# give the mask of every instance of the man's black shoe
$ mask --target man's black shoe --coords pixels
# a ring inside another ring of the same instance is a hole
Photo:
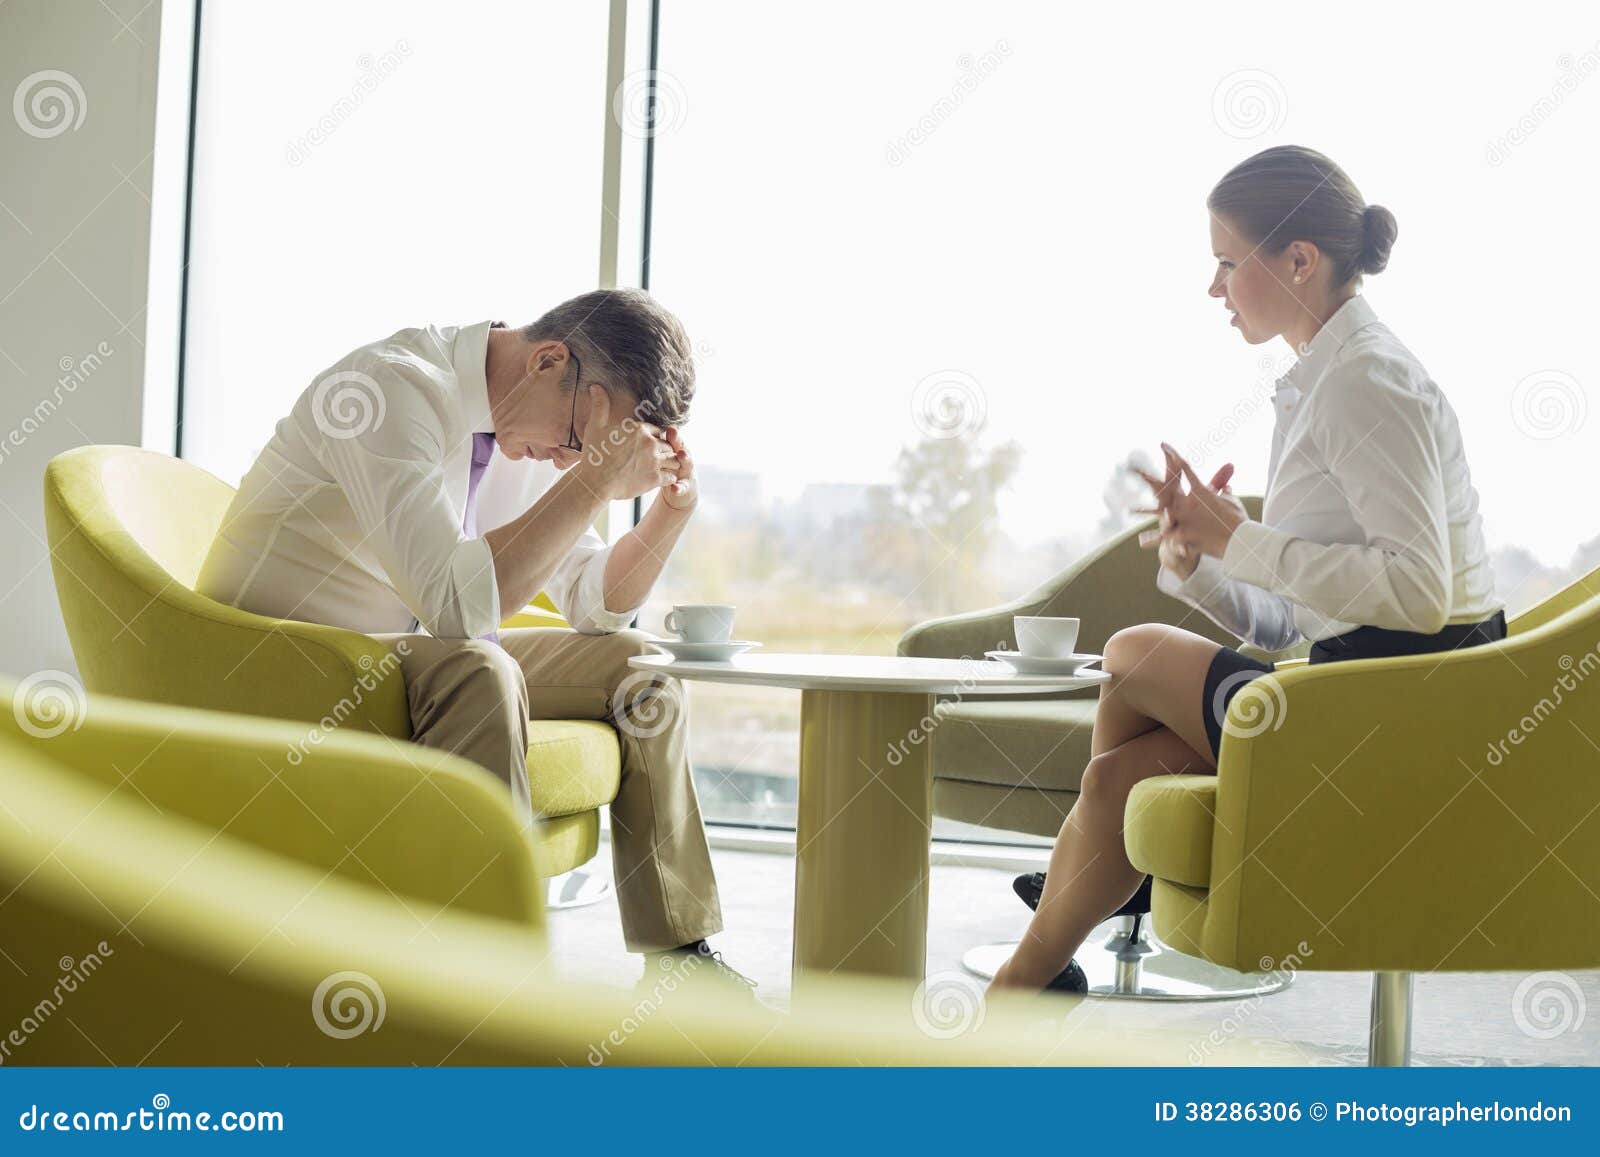
[[[647,967],[640,984],[651,982],[653,970],[660,977],[676,972],[686,979],[710,979],[742,991],[753,998],[753,991],[757,986],[757,982],[728,965],[719,951],[713,950],[704,939],[666,952],[647,954]]]

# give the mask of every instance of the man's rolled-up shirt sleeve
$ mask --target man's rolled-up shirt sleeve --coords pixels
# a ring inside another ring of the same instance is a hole
[[[441,431],[430,422],[428,414],[405,414],[393,405],[385,420],[355,436],[325,438],[319,449],[321,458],[353,507],[362,535],[361,544],[373,551],[402,601],[429,633],[442,638],[476,638],[495,632],[500,620],[499,595],[491,549],[485,539],[464,536],[460,514],[452,504],[442,481],[445,455]],[[382,384],[381,367],[372,367],[372,376]]]
[[[587,531],[578,541],[559,565],[547,584],[546,591],[570,626],[576,631],[586,634],[610,634],[627,628],[639,612],[637,607],[621,611],[609,611],[605,604],[605,571],[612,549],[592,531]]]

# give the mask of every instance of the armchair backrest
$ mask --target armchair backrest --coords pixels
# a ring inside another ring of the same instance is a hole
[[[128,446],[83,446],[58,455],[46,468],[44,490],[46,525],[58,599],[80,674],[87,690],[176,704],[316,721],[345,702],[340,718],[344,726],[407,737],[410,733],[403,685],[398,676],[360,691],[375,667],[387,672],[395,662],[389,648],[368,636],[328,626],[272,619],[212,601],[191,589],[235,490],[190,462]]]
[[[125,581],[138,582],[182,603],[184,592],[191,592],[205,557],[235,491],[224,482],[190,462],[131,446],[84,446],[64,452],[49,463],[45,476],[45,510],[70,524],[57,545],[72,562],[92,562],[91,550],[103,553]]]

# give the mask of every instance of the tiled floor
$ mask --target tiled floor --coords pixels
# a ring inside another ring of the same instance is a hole
[[[1600,1064],[1600,970],[1554,974],[1529,981],[1525,973],[1437,974],[1416,978],[1413,1062],[1431,1065]],[[1302,972],[1285,992],[1251,1001],[1178,1003],[1091,1000],[1083,1002],[1074,1014],[1136,1029],[1167,1028],[1192,1035],[1197,1049],[1217,1029],[1281,1046],[1289,1062],[1338,1065],[1364,1063],[1370,977],[1364,974]],[[714,941],[730,963],[760,982],[759,997],[774,1008],[788,1007],[794,860],[788,855],[718,849],[715,853],[727,931]],[[936,866],[933,874],[928,972],[959,969],[962,952],[973,944],[1015,938],[1025,925],[1025,911],[1009,890],[1011,873],[987,868]],[[599,903],[550,913],[552,943],[562,968],[590,980],[627,987],[640,976],[640,959],[623,951],[614,902],[609,896]],[[1525,993],[1519,1010],[1512,1007],[1520,985]]]

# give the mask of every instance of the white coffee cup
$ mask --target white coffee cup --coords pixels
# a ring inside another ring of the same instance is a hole
[[[1014,616],[1014,629],[1019,652],[1026,656],[1046,658],[1065,658],[1073,655],[1079,632],[1080,622],[1079,618],[1032,616]]]
[[[723,643],[731,639],[736,608],[730,605],[675,605],[665,618],[664,625],[668,631],[691,643]]]

